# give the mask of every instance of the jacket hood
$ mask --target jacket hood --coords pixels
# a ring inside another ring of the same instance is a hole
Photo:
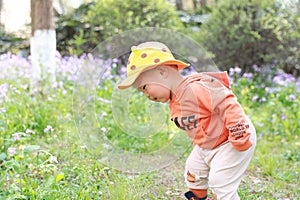
[[[231,89],[229,78],[227,74],[227,72],[202,72],[204,73],[199,73],[191,75],[186,77],[186,81],[187,83],[191,83],[197,81],[199,81],[203,79],[210,79],[214,78],[220,81],[226,88]]]

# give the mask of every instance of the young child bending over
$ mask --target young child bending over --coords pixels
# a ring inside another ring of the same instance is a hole
[[[175,58],[167,46],[158,42],[146,42],[136,46],[132,47],[132,51],[129,57],[127,67],[127,78],[118,85],[118,89],[125,89],[132,86],[145,94],[144,95],[152,101],[165,103],[168,102],[171,115],[171,120],[175,123],[177,127],[185,131],[191,139],[193,143],[193,149],[186,162],[184,177],[189,191],[184,195],[190,200],[198,200],[207,199],[208,188],[210,188],[214,199],[223,200],[235,200],[239,199],[237,191],[242,178],[251,160],[256,144],[256,134],[255,129],[250,120],[245,114],[243,109],[231,89],[228,77],[226,72],[211,72],[197,73],[183,78],[178,71],[189,66],[189,65]]]

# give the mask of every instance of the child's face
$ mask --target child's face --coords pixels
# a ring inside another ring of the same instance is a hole
[[[171,91],[167,86],[163,78],[163,77],[159,71],[155,69],[153,69],[142,73],[137,79],[133,85],[133,87],[137,88],[140,91],[144,93],[144,95],[152,101],[165,103],[169,101],[171,95]]]

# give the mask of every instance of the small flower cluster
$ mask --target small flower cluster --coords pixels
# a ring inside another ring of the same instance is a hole
[[[44,133],[51,132],[55,129],[52,128],[52,126],[48,125],[47,126],[44,130]]]
[[[26,129],[25,132],[16,132],[11,135],[12,137],[12,141],[16,142],[15,143],[11,143],[9,148],[7,150],[7,154],[10,156],[14,156],[17,152],[18,149],[21,151],[23,151],[27,148],[25,147],[27,146],[23,145],[24,142],[21,141],[29,139],[30,134],[31,135],[34,135],[35,133],[34,131],[30,129]],[[51,125],[47,125],[44,130],[45,134],[47,132],[52,132],[54,130]],[[22,143],[18,143],[21,144],[19,147],[19,148],[16,147],[17,142],[22,142]]]
[[[7,94],[9,86],[7,83],[3,83],[5,84],[0,84],[0,103],[3,103],[4,100],[8,98]]]
[[[250,94],[254,94],[251,98],[252,101],[261,103],[267,101],[267,97],[271,94],[275,94],[281,90],[281,87],[286,87],[290,86],[295,88],[300,92],[300,82],[293,75],[278,71],[279,72],[274,72],[274,69],[269,68],[264,70],[256,65],[253,65],[251,71],[251,72],[242,73],[242,69],[237,66],[229,69],[229,75],[231,79],[233,85],[238,88],[241,83],[243,79],[247,79],[247,83],[250,90],[256,90]],[[296,100],[297,96],[294,92],[286,95],[290,102]],[[250,93],[249,91],[245,93]]]
[[[64,89],[64,85],[66,81],[75,82],[79,80],[81,75],[89,68],[93,70],[94,69],[100,69],[101,73],[97,74],[97,73],[91,74],[94,76],[92,80],[99,80],[99,75],[101,80],[110,80],[116,78],[120,73],[124,73],[124,65],[122,65],[122,58],[114,59],[110,59],[104,60],[98,57],[95,57],[91,54],[84,54],[80,56],[72,55],[74,56],[68,56],[62,57],[57,51],[56,56],[56,82],[52,82],[52,88],[61,88],[66,93]],[[28,59],[18,55],[15,55],[9,52],[5,54],[0,55],[0,80],[6,81],[11,80],[20,84],[23,89],[28,88],[29,81],[32,77],[31,76],[32,67],[30,57]],[[6,83],[0,83],[0,101],[6,96],[9,85]],[[27,80],[28,84],[21,83],[21,80]]]
[[[291,83],[295,83],[296,82],[296,78],[292,75],[290,74],[283,73],[279,74],[276,74],[278,75],[274,76],[272,81],[277,84],[283,86],[287,86]],[[297,83],[299,86],[300,82]]]

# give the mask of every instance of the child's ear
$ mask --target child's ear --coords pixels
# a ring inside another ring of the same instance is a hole
[[[168,74],[168,68],[163,66],[158,66],[156,69],[158,70],[160,75],[165,79],[167,78]]]

